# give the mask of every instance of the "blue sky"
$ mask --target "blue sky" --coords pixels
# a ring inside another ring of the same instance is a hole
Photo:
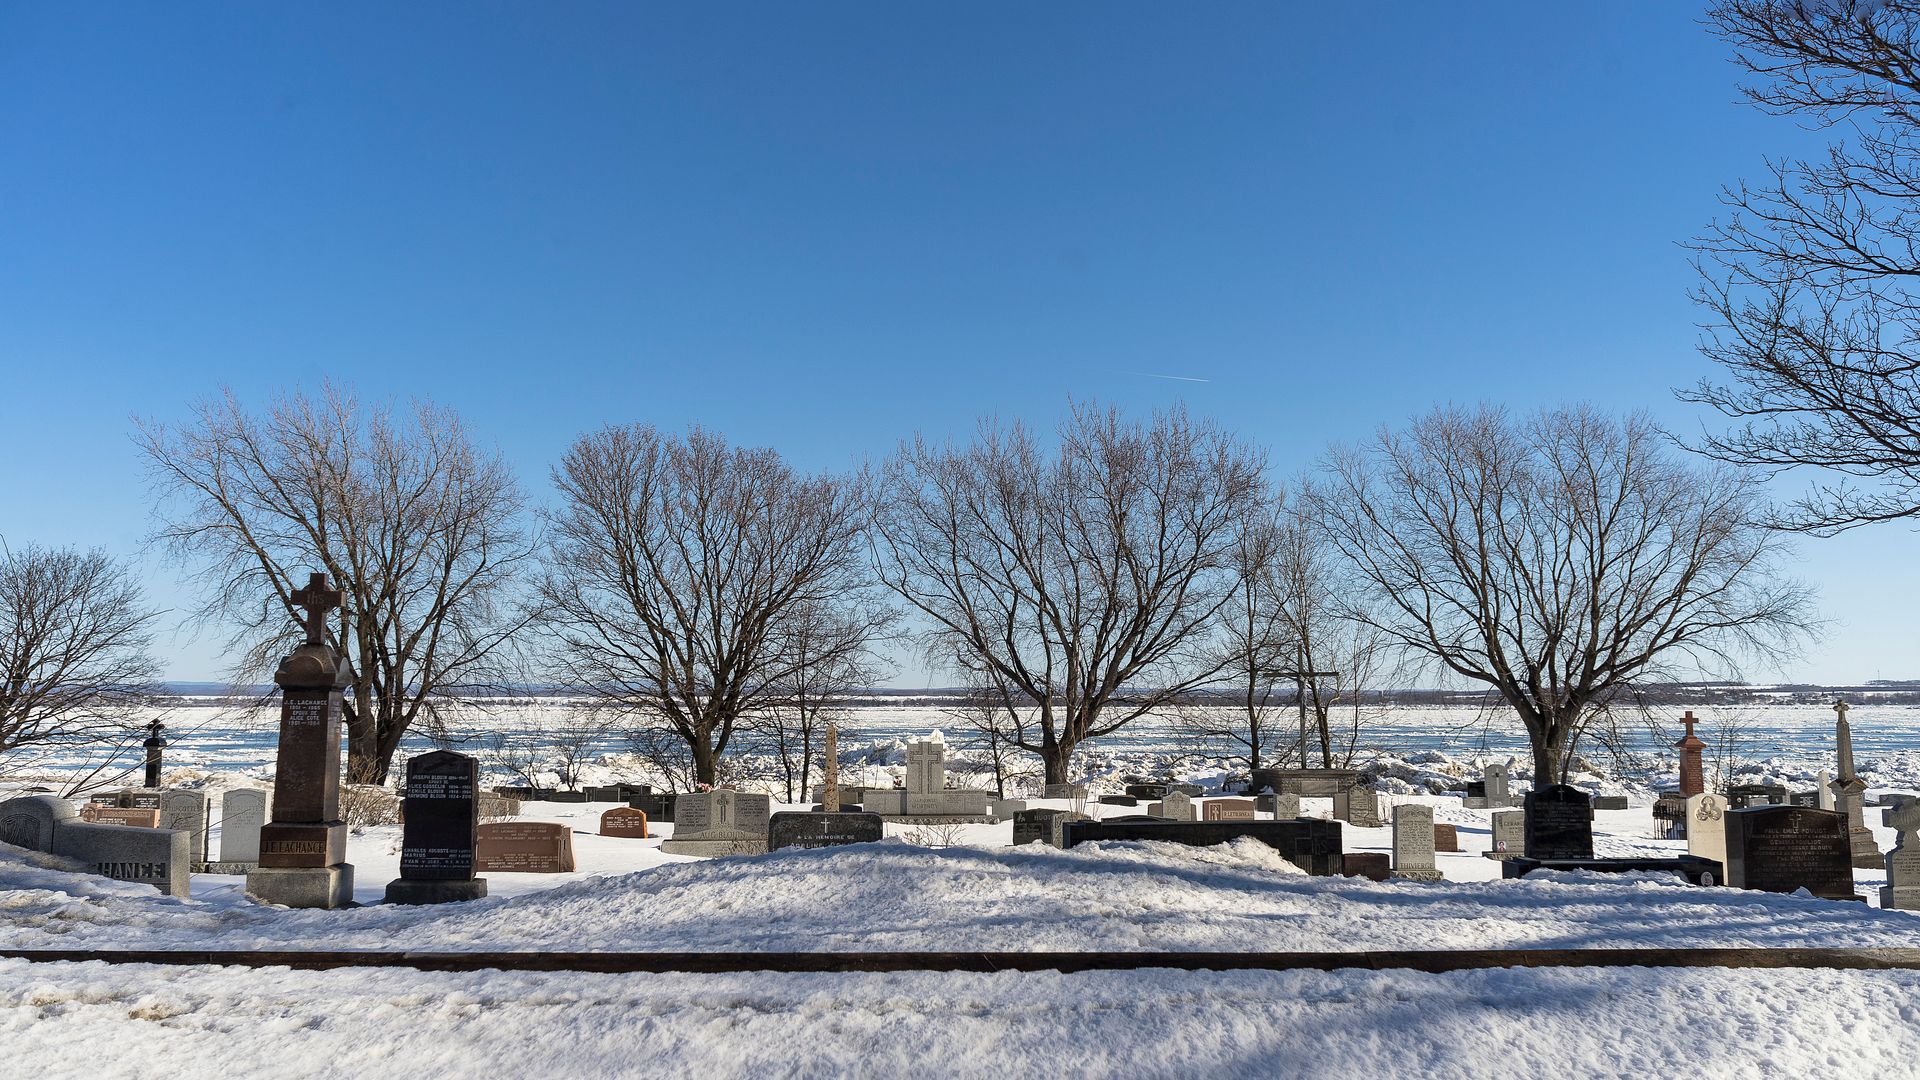
[[[1449,400],[1642,408],[1683,431],[1705,419],[1669,392],[1702,376],[1683,240],[1715,215],[1718,185],[1760,172],[1763,155],[1808,149],[1811,136],[1737,103],[1736,73],[1687,5],[875,4],[0,5],[0,444],[0,535],[10,542],[98,545],[145,561],[159,603],[186,605],[170,567],[140,553],[151,507],[128,418],[180,418],[190,402],[227,384],[251,402],[331,376],[371,398],[429,396],[452,406],[509,457],[537,501],[548,497],[547,468],[578,433],[609,421],[698,422],[820,469],[882,455],[911,430],[961,435],[985,412],[1051,424],[1071,394],[1142,410],[1179,400],[1267,445],[1282,475],[1306,466],[1324,447]],[[1802,545],[1798,573],[1820,586],[1833,632],[1786,676],[1827,680],[1917,676],[1913,536],[1899,525]],[[174,679],[218,674],[215,635],[161,638]]]

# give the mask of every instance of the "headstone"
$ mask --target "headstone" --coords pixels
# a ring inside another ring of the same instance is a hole
[[[1167,794],[1177,793],[1184,794],[1191,798],[1198,798],[1204,795],[1205,789],[1200,785],[1185,783],[1172,783],[1167,786]]]
[[[1820,808],[1820,799],[1818,793],[1813,791],[1794,791],[1789,793],[1788,805],[1810,808]]]
[[[835,812],[802,813],[782,812],[771,815],[767,841],[768,851],[791,847],[815,848],[877,842],[884,837],[884,822],[880,815],[862,812],[847,813]]]
[[[1043,787],[1042,797],[1048,799],[1085,800],[1089,791],[1085,785],[1069,784],[1048,784]]]
[[[599,835],[604,836],[626,838],[649,838],[647,815],[643,812],[626,805],[606,811],[601,815],[599,825]]]
[[[194,865],[207,862],[208,801],[204,791],[176,789],[163,792],[160,811],[160,828],[183,830],[189,834],[189,859]]]
[[[1831,785],[1835,808],[1847,821],[1852,867],[1878,869],[1885,864],[1871,832],[1864,824],[1863,814],[1866,785],[1855,773],[1847,702],[1839,701],[1834,707],[1837,714],[1836,735],[1839,776]]]
[[[1169,818],[1178,821],[1191,821],[1195,816],[1192,797],[1182,792],[1169,792],[1161,801],[1150,806],[1149,813],[1154,816]]]
[[[480,872],[497,873],[567,873],[576,870],[571,841],[571,830],[564,824],[548,822],[497,822],[478,825],[473,869]]]
[[[1375,881],[1384,882],[1392,876],[1392,866],[1388,854],[1373,852],[1350,852],[1343,855],[1343,875],[1349,877],[1360,877]]]
[[[676,799],[674,832],[660,847],[666,853],[709,857],[743,854],[760,854],[767,850],[768,830],[771,813],[771,801],[767,795],[748,794],[718,787],[708,792],[683,794]]]
[[[1689,854],[1725,863],[1727,858],[1726,813],[1728,808],[1724,797],[1710,792],[1705,792],[1686,798],[1685,805],[1686,836]]]
[[[1817,800],[1816,807],[1823,810],[1835,810],[1834,799],[1831,787],[1832,781],[1830,773],[1823,769],[1818,772],[1815,790]]]
[[[1846,819],[1837,812],[1786,806],[1770,806],[1728,811],[1725,815],[1727,852],[1726,873],[1728,886],[1774,892],[1791,892],[1804,888],[1817,897],[1845,900],[1859,899],[1854,890]]]
[[[1357,783],[1350,787],[1336,792],[1334,798],[1334,816],[1358,827],[1379,827],[1382,823],[1379,812],[1378,794],[1372,790]]]
[[[1203,803],[1203,821],[1250,821],[1256,819],[1254,803],[1248,799],[1211,799]]]
[[[399,877],[387,885],[387,903],[426,904],[476,899],[487,895],[487,882],[475,875],[480,866],[480,838],[483,827],[479,824],[477,763],[473,757],[441,749],[408,760],[404,796],[404,820]],[[558,825],[565,852],[565,870],[572,870],[570,830]],[[496,858],[520,849],[509,844],[495,849]]]
[[[1685,733],[1675,745],[1680,752],[1679,779],[1679,793],[1683,799],[1702,793],[1705,789],[1703,759],[1702,754],[1707,744],[1694,733],[1694,725],[1698,722],[1690,710],[1682,716]]]
[[[160,809],[163,792],[156,789],[129,789],[122,793],[119,805],[126,807],[144,809]]]
[[[1727,801],[1729,809],[1741,809],[1753,806],[1784,805],[1788,804],[1788,791],[1783,785],[1763,784],[1739,784],[1727,786]]]
[[[307,611],[305,642],[283,659],[273,679],[283,693],[271,820],[262,828],[260,866],[247,875],[246,894],[266,902],[301,908],[340,908],[352,902],[352,866],[345,861],[346,827],[339,810],[342,693],[351,675],[344,658],[325,643],[326,612],[344,603],[344,594],[329,588],[325,574],[315,573],[305,587],[292,593],[288,602]]]
[[[45,853],[52,852],[56,826],[63,821],[77,820],[75,810],[63,800],[48,795],[36,795],[0,801],[0,843]]]
[[[1098,802],[1102,805],[1109,805],[1129,807],[1135,807],[1139,805],[1140,800],[1132,796],[1126,795],[1108,795],[1099,797]]]
[[[1492,837],[1489,855],[1496,858],[1514,858],[1524,854],[1526,832],[1525,823],[1526,814],[1523,810],[1497,812],[1492,815]]]
[[[1168,783],[1137,783],[1125,785],[1125,793],[1139,800],[1145,800],[1149,801],[1162,799],[1168,791]]]
[[[1454,853],[1458,853],[1460,849],[1458,840],[1457,827],[1451,824],[1437,823],[1434,826],[1434,844],[1436,851]]]
[[[618,786],[592,786],[585,789],[586,801],[591,803],[612,802],[624,802]]]
[[[1060,809],[1038,808],[1017,810],[1013,815],[1013,844],[1017,846],[1038,843],[1050,843],[1053,835],[1052,823],[1055,818],[1066,815],[1068,811]]]
[[[1629,799],[1625,796],[1609,796],[1597,795],[1592,798],[1591,807],[1596,810],[1625,810],[1630,808]]]
[[[166,895],[184,897],[189,895],[189,837],[186,831],[63,821],[54,832],[52,854],[75,861],[87,872],[112,879],[153,885]]]
[[[1339,875],[1342,871],[1341,823],[1321,820],[1179,822],[1157,821],[1099,821],[1085,820],[1063,824],[1063,846],[1096,841],[1157,841],[1209,847],[1249,836],[1268,845],[1310,874]]]
[[[1889,883],[1880,891],[1881,907],[1885,909],[1920,910],[1920,838],[1920,799],[1908,798],[1886,812],[1886,824],[1897,831],[1896,845],[1884,858]]]
[[[162,783],[161,776],[163,760],[162,750],[168,745],[162,734],[164,724],[156,717],[148,725],[149,736],[143,743],[144,755],[144,781],[146,788],[159,789]]]
[[[1403,804],[1394,807],[1392,829],[1393,860],[1393,876],[1416,880],[1441,880],[1443,876],[1436,866],[1433,807],[1419,804]]]
[[[220,862],[225,867],[258,866],[261,832],[267,817],[267,791],[255,788],[233,788],[223,793],[221,800]]]
[[[673,823],[675,818],[674,809],[678,796],[672,793],[650,793],[631,797],[626,801],[630,807],[640,810],[647,814],[650,823]]]
[[[1533,790],[1525,798],[1525,855],[1532,859],[1591,859],[1593,855],[1590,799],[1586,793],[1566,785],[1557,784]]]
[[[81,808],[78,819],[83,822],[97,824],[111,824],[132,827],[161,828],[161,811],[157,809],[115,807],[91,803]]]
[[[1027,809],[1027,800],[995,800],[989,804],[989,813],[997,822],[1011,819],[1016,812]]]
[[[1510,772],[1507,764],[1491,764],[1484,767],[1482,781],[1485,793],[1486,803],[1489,808],[1498,808],[1512,806],[1510,790]]]

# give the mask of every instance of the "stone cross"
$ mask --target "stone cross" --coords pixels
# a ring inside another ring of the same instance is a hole
[[[307,608],[305,624],[306,644],[319,646],[324,640],[326,613],[331,609],[343,606],[345,598],[343,590],[329,589],[326,573],[312,573],[308,585],[291,593],[289,599],[291,606]]]

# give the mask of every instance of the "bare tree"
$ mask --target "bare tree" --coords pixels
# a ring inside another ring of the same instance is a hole
[[[1312,494],[1333,543],[1372,586],[1377,607],[1358,613],[1399,646],[1432,659],[1450,674],[1492,686],[1518,715],[1529,735],[1539,781],[1561,778],[1582,723],[1638,681],[1666,677],[1679,668],[1731,667],[1741,655],[1777,657],[1809,631],[1808,593],[1774,573],[1780,538],[1755,522],[1763,510],[1758,480],[1722,467],[1690,468],[1672,460],[1657,429],[1642,416],[1613,420],[1583,408],[1545,411],[1521,423],[1492,407],[1470,410],[1437,409],[1401,433],[1383,431],[1367,446],[1330,455],[1327,481]]]
[[[884,507],[877,520],[880,577],[925,619],[929,651],[955,657],[963,670],[991,675],[1034,703],[1036,716],[1020,736],[1019,747],[1042,757],[1048,783],[1066,783],[1074,749],[1152,711],[1215,676],[1224,661],[1209,640],[1232,593],[1232,545],[1261,488],[1262,457],[1214,425],[1191,420],[1182,409],[1155,415],[1148,423],[1125,422],[1117,412],[1076,404],[1060,428],[1057,450],[1045,450],[1024,426],[983,423],[972,445],[936,447],[919,438],[903,446],[887,467]]]
[[[160,667],[150,652],[151,627],[157,615],[147,607],[140,587],[121,564],[102,552],[32,547],[17,550],[0,545],[0,694],[0,756],[83,745],[132,744],[138,725],[131,712],[150,702]]]
[[[845,719],[844,701],[849,692],[878,683],[882,674],[870,650],[874,640],[894,614],[883,610],[850,613],[823,606],[796,612],[789,640],[785,678],[763,710],[744,719],[743,726],[753,741],[774,756],[789,803],[808,799],[828,719]]]
[[[1014,756],[1026,734],[1027,717],[1035,711],[1032,702],[1019,695],[1002,679],[995,678],[991,672],[969,672],[970,685],[961,701],[945,710],[947,715],[960,722],[982,740],[987,761],[992,770],[996,797],[1005,800],[1008,780],[1030,772],[1017,765]]]
[[[1276,751],[1291,743],[1284,708],[1290,697],[1282,691],[1276,693],[1274,670],[1298,664],[1282,590],[1282,560],[1288,525],[1278,494],[1252,511],[1232,539],[1228,555],[1233,581],[1228,602],[1221,609],[1217,645],[1222,651],[1218,682],[1209,692],[1171,703],[1168,712],[1172,725],[1199,746],[1215,752],[1228,763],[1254,770],[1270,763]]]
[[[230,392],[198,404],[193,422],[177,428],[141,421],[137,435],[162,498],[156,537],[204,585],[208,598],[198,614],[206,622],[230,626],[235,680],[261,681],[299,636],[302,618],[289,599],[309,569],[325,570],[347,597],[328,635],[354,670],[347,705],[348,776],[353,783],[384,783],[398,744],[414,725],[440,726],[440,711],[458,689],[498,679],[506,668],[508,644],[528,616],[510,603],[509,587],[534,550],[522,523],[522,498],[506,463],[475,448],[454,412],[425,402],[398,416],[388,407],[367,407],[331,385],[318,399],[299,394],[277,400],[264,414],[249,413]]]
[[[859,477],[800,476],[771,449],[732,448],[722,437],[694,428],[679,438],[636,425],[606,428],[577,440],[553,477],[564,503],[552,517],[552,564],[540,588],[549,612],[544,624],[557,670],[608,708],[641,721],[637,731],[656,741],[643,753],[663,759],[659,737],[686,747],[691,783],[712,785],[738,725],[789,700],[800,672],[819,661],[821,639],[802,649],[810,628],[832,626],[845,651],[883,630],[892,616],[875,601],[865,554],[866,488]]]
[[[1726,430],[1704,436],[1698,450],[1720,460],[1779,473],[1812,468],[1817,478],[1807,492],[1783,510],[1775,524],[1827,535],[1870,522],[1920,517],[1920,302],[1911,285],[1920,274],[1920,0],[1790,3],[1773,0],[1727,0],[1712,7],[1707,25],[1735,50],[1737,63],[1753,78],[1744,95],[1763,111],[1802,119],[1840,134],[1820,157],[1771,160],[1765,181],[1726,189],[1721,200],[1733,213],[1693,242],[1702,279],[1694,298],[1713,314],[1701,350],[1726,368],[1726,382],[1704,381],[1680,397],[1710,406],[1735,422]]]

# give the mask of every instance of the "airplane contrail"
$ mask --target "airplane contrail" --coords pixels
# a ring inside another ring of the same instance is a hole
[[[1133,372],[1136,376],[1175,381],[1182,381],[1198,383],[1210,383],[1211,379],[1203,378],[1137,372]]]

